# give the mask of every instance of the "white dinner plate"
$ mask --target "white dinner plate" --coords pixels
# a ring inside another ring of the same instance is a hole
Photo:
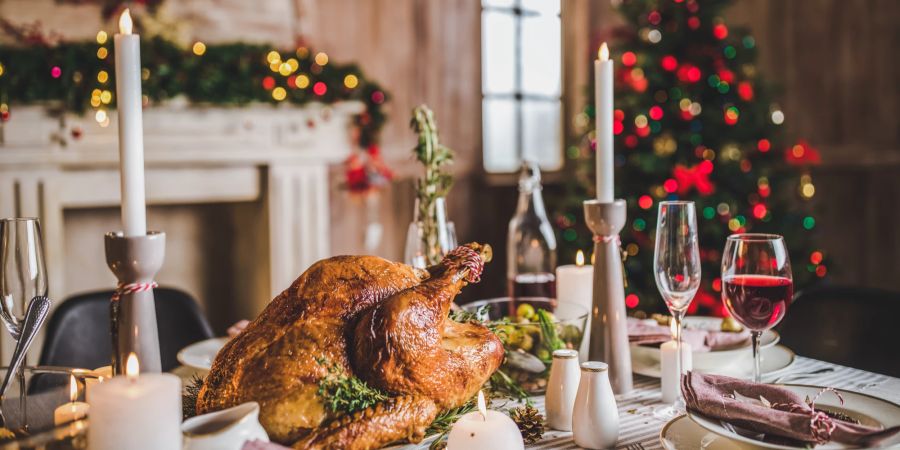
[[[795,353],[783,345],[777,345],[772,347],[761,350],[761,357],[760,368],[763,375],[771,375],[784,370],[791,366],[795,359]],[[696,366],[692,369],[700,373],[710,373],[748,379],[752,376],[752,355],[749,353],[730,364],[717,367],[707,367],[701,368]],[[632,353],[632,371],[638,374],[656,378],[661,377],[659,360],[644,355]]]
[[[855,392],[837,389],[844,401],[842,406],[839,397],[830,393],[826,393],[819,396],[816,402],[816,406],[833,411],[840,412],[859,420],[861,424],[886,428],[900,425],[900,405],[888,401],[883,399]],[[739,434],[724,427],[720,421],[710,419],[698,414],[688,412],[688,416],[700,426],[720,436],[739,442],[753,445],[760,448],[784,450],[801,450],[807,448],[789,446],[769,443],[752,436]],[[784,387],[798,394],[802,397],[814,398],[824,388],[819,386],[785,384]],[[900,433],[882,442],[876,449],[895,448],[900,444]],[[858,448],[833,442],[827,444],[815,446],[816,450],[826,450]]]
[[[722,370],[727,370],[727,367],[745,358],[751,358],[752,352],[748,341],[745,345],[729,349],[704,352],[692,352],[692,361],[694,369],[702,372],[717,373]],[[722,319],[717,317],[689,316],[684,318],[684,324],[686,328],[713,330],[720,330]],[[660,351],[658,346],[631,345],[631,351],[632,357],[659,364]],[[775,346],[780,341],[780,335],[772,330],[767,330],[761,334],[760,345],[761,350]]]
[[[210,371],[214,359],[219,350],[223,347],[229,338],[222,337],[218,338],[213,338],[197,342],[186,347],[177,353],[177,360],[184,365],[196,369],[206,371]]]
[[[661,446],[667,450],[754,450],[760,447],[729,439],[711,432],[699,426],[686,415],[682,415],[674,418],[664,425],[660,432],[659,438]]]

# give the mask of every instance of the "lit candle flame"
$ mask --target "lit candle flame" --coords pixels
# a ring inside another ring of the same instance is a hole
[[[583,266],[585,262],[585,260],[584,255],[582,250],[578,250],[576,254],[575,262],[576,266]]]
[[[130,11],[127,7],[120,16],[119,23],[120,34],[124,34],[128,35],[132,34],[133,22],[130,13]]]
[[[485,400],[483,393],[480,389],[478,393],[477,404],[479,411],[482,415],[484,421],[486,421],[486,416],[487,412]]]
[[[604,41],[600,47],[598,54],[599,58],[601,61],[605,61],[609,60],[609,52],[607,44]]]
[[[73,375],[70,375],[70,401],[74,403],[77,399],[78,395],[78,387],[76,379]]]
[[[136,355],[133,351],[127,358],[126,365],[126,377],[129,379],[134,380],[139,373],[139,362]]]

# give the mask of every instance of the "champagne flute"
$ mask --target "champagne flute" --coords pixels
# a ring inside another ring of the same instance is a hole
[[[753,381],[761,382],[759,342],[762,332],[771,328],[781,321],[791,301],[793,293],[792,275],[788,252],[782,236],[771,234],[758,234],[748,233],[729,236],[722,259],[723,301],[733,317],[751,331],[753,360]]]
[[[657,286],[672,316],[676,345],[676,374],[682,375],[682,322],[688,307],[700,286],[701,276],[701,263],[699,255],[697,224],[694,201],[663,201],[659,205],[654,258],[654,273]],[[676,403],[655,412],[658,417],[671,418],[682,413],[684,409],[684,402],[679,388]]]
[[[0,318],[9,333],[17,342],[20,338],[27,304],[34,297],[47,295],[47,281],[42,238],[39,221],[35,218],[8,218],[0,220],[0,274]],[[19,383],[21,424],[26,424],[25,381],[25,366],[20,364],[17,378]]]

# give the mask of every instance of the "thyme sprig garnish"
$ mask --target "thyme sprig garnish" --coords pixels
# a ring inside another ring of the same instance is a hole
[[[332,413],[350,414],[376,405],[388,399],[389,394],[370,386],[362,380],[354,376],[346,374],[342,368],[335,364],[330,364],[325,358],[318,358],[317,363],[328,368],[328,374],[319,381],[317,394],[322,400],[327,410]]]
[[[190,418],[196,416],[196,405],[198,397],[204,383],[204,378],[196,374],[194,374],[188,382],[184,390],[182,401],[183,415],[183,419]]]

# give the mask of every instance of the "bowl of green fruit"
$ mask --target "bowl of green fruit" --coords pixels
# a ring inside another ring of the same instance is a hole
[[[503,342],[507,357],[490,382],[519,396],[540,394],[545,391],[553,351],[560,349],[580,349],[589,311],[581,305],[544,297],[503,297],[473,302],[462,306],[462,310],[451,314],[456,321],[476,321],[484,324],[493,331]]]

